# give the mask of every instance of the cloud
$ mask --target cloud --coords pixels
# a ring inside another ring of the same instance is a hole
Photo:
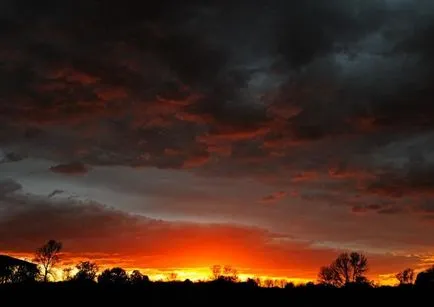
[[[22,187],[20,184],[15,181],[11,179],[6,179],[8,180],[4,180],[0,181],[0,197],[8,196],[6,195],[20,190]]]
[[[242,2],[238,6],[211,1],[203,3],[194,2],[182,6],[170,0],[154,2],[143,9],[139,1],[130,0],[127,9],[114,0],[108,4],[112,11],[120,12],[116,17],[108,13],[95,19],[95,12],[101,12],[100,4],[78,1],[64,8],[53,2],[45,9],[35,8],[33,4],[24,2],[34,10],[18,28],[15,16],[25,14],[14,1],[6,1],[3,5],[10,14],[2,17],[10,30],[10,39],[3,42],[1,57],[9,61],[1,70],[5,76],[0,104],[2,125],[0,143],[15,147],[18,153],[58,160],[79,160],[91,165],[111,165],[175,167],[188,163],[189,157],[175,163],[170,156],[166,162],[160,154],[174,143],[187,153],[208,152],[236,158],[239,148],[247,144],[256,149],[243,153],[246,159],[258,159],[254,152],[263,141],[263,155],[270,160],[280,156],[279,163],[286,164],[290,161],[310,159],[317,147],[311,144],[324,141],[325,151],[337,140],[346,143],[344,160],[362,150],[374,150],[376,144],[388,143],[380,134],[387,130],[397,138],[405,131],[431,129],[429,120],[431,91],[426,80],[425,66],[416,58],[423,55],[427,62],[430,54],[408,30],[416,20],[421,29],[421,38],[429,35],[430,20],[419,21],[418,14],[427,9],[421,4],[408,4],[415,13],[406,13],[400,28],[392,22],[402,10],[401,5],[378,0],[317,3],[313,1],[274,2],[265,7]],[[148,22],[142,23],[143,17],[134,12],[147,11]],[[178,9],[169,12],[161,9],[170,5]],[[135,39],[139,36],[153,44],[144,44]],[[306,148],[302,156],[294,147]],[[264,20],[256,26],[248,20]],[[319,167],[324,166],[322,161],[312,161]],[[120,27],[113,26],[112,17],[116,19]],[[32,129],[39,129],[39,134],[28,133]],[[75,26],[65,27],[64,19]],[[404,34],[400,40],[395,34],[400,31]],[[223,23],[219,16],[227,16]],[[245,20],[241,23],[240,12]]]
[[[329,1],[324,3],[320,3],[313,1],[305,1],[301,3],[292,2],[286,13],[287,18],[282,25],[280,51],[290,65],[296,68],[308,64],[317,58],[323,56],[332,51],[340,45],[344,47],[379,29],[385,21],[386,9],[385,2],[373,0],[361,2],[353,1]]]
[[[199,155],[201,156],[196,156],[188,158],[188,159],[183,162],[183,167],[186,168],[192,168],[199,167],[209,162],[210,158],[208,155]]]
[[[292,178],[292,182],[302,182],[315,180],[318,178],[318,174],[314,171],[309,171],[311,172],[304,172],[297,174]]]
[[[379,214],[396,214],[403,213],[405,209],[401,206],[393,204],[389,204],[385,203],[386,204],[380,204],[360,205],[356,205],[352,207],[351,211],[356,214],[361,214],[373,212]]]
[[[22,160],[25,158],[20,155],[16,153],[12,152],[6,152],[8,153],[3,152],[0,148],[0,164],[4,163],[13,162],[17,162]]]
[[[287,193],[284,191],[280,191],[273,193],[269,195],[263,197],[261,200],[262,203],[274,203],[279,201],[285,197],[286,197]]]
[[[53,200],[47,197],[40,197],[32,195],[9,194],[0,204],[0,209],[9,213],[0,217],[0,234],[3,239],[0,244],[0,250],[15,253],[30,253],[41,244],[53,236],[64,243],[66,263],[75,259],[92,258],[98,260],[101,265],[121,264],[129,268],[160,268],[207,267],[216,263],[230,263],[242,271],[252,274],[288,274],[293,277],[316,278],[316,272],[326,259],[333,259],[338,252],[334,249],[315,246],[307,242],[294,241],[286,236],[259,228],[227,224],[199,224],[183,222],[157,220],[116,210],[95,202],[82,202],[64,199]],[[388,272],[396,267],[385,267],[384,260],[393,260],[400,257],[373,254],[372,259],[378,263],[382,263],[376,272]],[[407,261],[417,262],[413,258]]]
[[[65,164],[61,164],[54,166],[51,167],[50,170],[55,173],[67,174],[72,175],[82,175],[87,173],[88,169],[83,163],[79,162],[70,162],[72,163]]]
[[[434,178],[433,180],[434,170],[433,166],[428,164],[413,163],[410,164],[405,172],[391,172],[382,174],[367,187],[368,192],[393,198],[408,197],[406,196],[415,197],[419,196],[426,197],[433,197],[434,187]]]

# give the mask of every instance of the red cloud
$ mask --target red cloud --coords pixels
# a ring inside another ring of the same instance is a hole
[[[209,153],[213,153],[217,154],[221,156],[230,156],[232,152],[232,148],[230,145],[222,144],[211,144],[207,146],[207,150]]]
[[[60,68],[62,69],[54,70],[48,73],[47,77],[50,79],[62,79],[68,82],[72,82],[79,83],[83,85],[88,85],[93,84],[99,81],[100,80],[99,78],[72,68]]]
[[[87,173],[88,172],[88,168],[83,164],[79,162],[72,162],[74,163],[65,164],[61,164],[51,167],[50,170],[55,173],[67,174],[72,175],[82,175]]]
[[[214,123],[214,119],[211,115],[205,114],[199,114],[191,113],[183,111],[179,111],[181,112],[176,113],[176,119],[184,121],[199,124],[210,124]]]
[[[319,178],[319,174],[317,172],[313,171],[303,171],[296,175],[292,178],[292,182],[300,182],[313,181],[318,179]]]
[[[264,140],[263,145],[264,149],[284,149],[290,147],[302,145],[305,142],[289,136],[285,136],[287,137],[283,137],[268,139]]]
[[[183,152],[180,150],[179,149],[165,148],[164,151],[165,155],[172,156],[177,156],[182,155]]]
[[[127,92],[124,88],[120,87],[107,87],[105,88],[99,88],[95,89],[95,92],[97,96],[101,99],[105,101],[117,100],[127,98],[128,96]]]
[[[361,179],[375,178],[375,175],[371,173],[361,170],[351,170],[341,169],[338,167],[330,167],[328,170],[328,174],[330,178],[335,179],[358,179],[363,180]]]
[[[348,120],[347,122],[355,128],[356,132],[365,133],[371,133],[377,131],[379,127],[376,124],[376,118],[372,117],[356,117],[358,118],[353,118]]]
[[[183,168],[196,168],[202,166],[210,161],[210,156],[205,154],[204,155],[200,155],[191,157],[186,159],[183,163]]]
[[[245,128],[229,127],[231,126],[226,127],[222,126],[217,129],[217,131],[213,132],[203,135],[197,137],[197,141],[207,144],[214,144],[222,142],[232,142],[250,140],[266,135],[270,129],[267,127],[259,127]]]

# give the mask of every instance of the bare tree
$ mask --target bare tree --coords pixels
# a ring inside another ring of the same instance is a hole
[[[324,266],[320,268],[320,271],[318,275],[318,279],[319,283],[330,286],[341,287],[344,283],[334,266],[333,264],[329,266]]]
[[[223,266],[219,265],[215,265],[211,267],[212,277],[215,280],[223,280],[232,282],[236,282],[239,281],[238,272],[236,269],[231,266],[227,265]]]
[[[351,282],[357,282],[363,280],[364,280],[365,273],[368,271],[368,261],[366,256],[360,253],[354,252],[350,253]]]
[[[222,274],[222,267],[219,265],[214,265],[211,267],[212,277],[215,280],[219,279]]]
[[[368,269],[368,262],[367,258],[363,254],[355,252],[350,253],[352,254],[344,253],[340,254],[330,266],[321,267],[318,277],[320,283],[339,287],[351,283],[364,283],[368,281],[365,275]]]
[[[408,268],[396,274],[395,278],[396,277],[400,284],[401,285],[412,284],[414,279],[414,270],[410,268]]]
[[[50,240],[45,244],[36,250],[35,257],[34,261],[40,264],[42,268],[43,272],[43,278],[44,282],[48,282],[48,277],[52,272],[52,268],[56,266],[56,265],[60,260],[60,252],[62,248],[62,243],[54,240]]]
[[[237,269],[233,268],[232,266],[226,265],[223,269],[223,275],[226,280],[233,282],[238,282],[239,280],[238,273]]]
[[[65,267],[63,270],[62,274],[62,278],[64,281],[68,281],[71,280],[72,276],[72,268],[70,267]]]

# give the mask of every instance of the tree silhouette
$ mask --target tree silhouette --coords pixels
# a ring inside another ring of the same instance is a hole
[[[219,265],[214,265],[211,267],[212,277],[215,280],[219,279],[219,278],[222,274],[222,267]]]
[[[415,284],[417,287],[426,288],[433,288],[434,290],[434,266],[432,266],[432,267],[426,270],[419,273],[416,278]]]
[[[43,274],[43,278],[44,282],[48,282],[48,275],[52,273],[52,269],[60,260],[59,254],[62,248],[62,243],[54,240],[50,240],[45,244],[36,250],[34,261],[38,263],[42,266]]]
[[[414,279],[414,270],[410,268],[408,268],[396,274],[395,278],[399,281],[400,285],[405,285],[412,284]]]
[[[88,261],[83,261],[76,265],[76,267],[78,271],[74,277],[73,280],[83,282],[95,281],[98,271],[98,266],[96,263]]]
[[[72,269],[71,267],[67,267],[62,270],[62,277],[64,281],[68,281],[72,279]]]
[[[320,271],[318,275],[318,282],[324,285],[331,286],[340,287],[344,285],[344,282],[336,269],[335,270],[334,264],[329,265],[331,266],[324,266],[320,268]]]
[[[226,281],[237,282],[239,281],[238,272],[234,267],[227,265],[223,267],[223,277]]]
[[[149,277],[145,275],[144,275],[138,270],[134,270],[130,275],[129,279],[131,284],[135,285],[139,285],[140,284],[149,282]]]
[[[129,279],[129,278],[125,270],[119,267],[114,267],[116,268],[108,269],[104,270],[98,277],[98,283],[106,285],[124,285],[128,283]]]
[[[250,286],[251,287],[255,288],[260,286],[260,282],[259,284],[258,281],[256,279],[252,278],[248,278],[246,281],[246,284]]]
[[[36,281],[39,274],[39,270],[37,268],[28,266],[19,266],[12,270],[11,281],[13,283],[23,283],[34,282]]]
[[[275,287],[275,283],[274,280],[270,279],[265,279],[263,283],[264,287],[268,288],[272,288]]]
[[[211,267],[212,276],[214,280],[222,280],[231,282],[235,282],[239,281],[238,275],[238,271],[234,268],[232,266],[226,265],[222,267],[223,266],[217,265],[215,265]]]
[[[325,266],[321,267],[318,276],[318,281],[322,284],[339,287],[346,285],[350,283],[367,283],[368,281],[365,275],[368,269],[368,262],[367,258],[363,254],[355,252],[350,253],[352,254],[344,253],[340,254],[329,266]]]
[[[35,282],[39,274],[39,269],[35,264],[8,256],[0,255],[0,284],[13,283],[22,283]]]

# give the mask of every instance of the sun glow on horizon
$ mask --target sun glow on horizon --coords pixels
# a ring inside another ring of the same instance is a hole
[[[151,281],[182,281],[189,280],[193,282],[204,282],[213,280],[211,266],[213,265],[196,267],[180,267],[176,268],[172,267],[152,268],[140,266],[133,266],[123,265],[122,261],[117,262],[111,261],[106,263],[90,258],[83,258],[69,257],[64,259],[62,263],[57,267],[53,268],[52,277],[52,281],[62,281],[66,279],[64,268],[71,268],[70,273],[72,277],[77,271],[74,266],[80,261],[91,261],[97,263],[99,269],[98,273],[101,273],[103,270],[115,267],[121,267],[129,274],[135,270],[139,271],[144,275],[148,276]],[[273,273],[273,270],[247,269],[238,267],[234,267],[238,272],[237,276],[239,281],[245,281],[249,279],[253,279],[259,281],[260,285],[266,287],[271,285],[278,286],[283,286],[287,283],[292,283],[295,285],[305,284],[309,282],[316,282],[316,278],[310,277],[290,277],[280,273]],[[396,281],[394,272],[389,274],[380,274],[377,276],[371,276],[373,281],[377,284],[382,285],[395,285]],[[23,260],[30,261],[34,260],[32,254],[24,253],[10,253],[4,253]]]

